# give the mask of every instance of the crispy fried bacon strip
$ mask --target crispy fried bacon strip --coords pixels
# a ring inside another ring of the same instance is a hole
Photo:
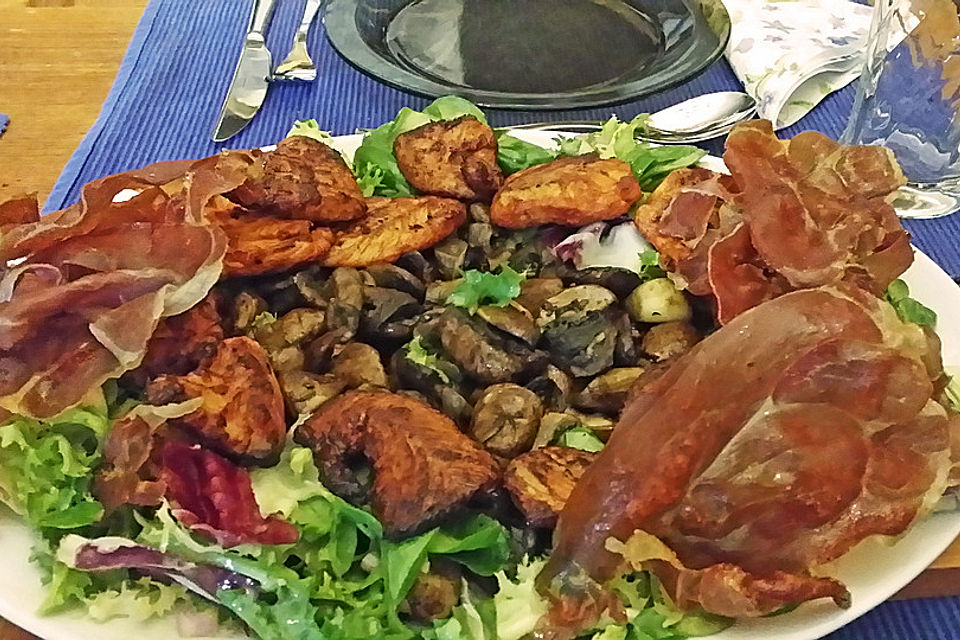
[[[903,324],[884,302],[854,287],[795,290],[741,313],[689,351],[667,371],[634,394],[607,445],[576,486],[559,518],[555,550],[539,582],[556,603],[553,629],[568,633],[601,614],[609,604],[599,587],[592,592],[585,584],[602,584],[622,571],[625,560],[656,572],[678,604],[732,616],[757,616],[806,599],[829,597],[843,605],[847,593],[837,582],[814,577],[810,570],[838,557],[868,535],[898,535],[930,509],[946,487],[951,466],[950,425],[944,409],[930,398],[935,391],[926,365],[929,345],[918,326]],[[665,545],[670,554],[617,549],[617,541],[629,542],[637,534]]]
[[[724,176],[702,168],[683,169],[670,175],[637,212],[636,222],[643,235],[657,247],[666,266],[686,280],[690,293],[715,297],[719,322],[726,323],[744,310],[790,290],[852,281],[878,295],[913,262],[907,234],[886,198],[905,182],[892,154],[881,147],[843,147],[818,133],[807,132],[785,142],[777,139],[769,122],[755,121],[738,126],[728,138],[724,158],[732,176]]]

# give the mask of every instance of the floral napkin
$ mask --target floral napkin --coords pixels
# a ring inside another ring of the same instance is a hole
[[[845,86],[859,76],[865,57],[866,42],[873,8],[850,0],[724,0],[732,21],[732,31],[726,54],[731,66],[749,94],[758,101],[760,116],[772,121],[776,128],[783,128],[799,120],[829,94]]]

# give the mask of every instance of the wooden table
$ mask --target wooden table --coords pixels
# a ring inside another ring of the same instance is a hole
[[[0,140],[0,195],[36,191],[45,199],[66,161],[94,121],[107,94],[137,22],[148,0],[0,0],[0,111],[11,116],[11,124]],[[901,593],[899,597],[921,597],[941,595],[960,595],[960,544],[959,540],[923,574]],[[0,620],[0,640],[27,640],[33,637]]]

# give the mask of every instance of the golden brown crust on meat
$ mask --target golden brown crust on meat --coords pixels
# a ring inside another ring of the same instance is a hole
[[[600,159],[592,155],[565,157],[523,170],[508,177],[503,187],[494,197],[490,213],[492,221],[499,226],[510,228],[525,228],[552,223],[573,226],[580,226],[596,221],[612,219],[624,214],[640,199],[642,192],[630,166],[619,159]]]
[[[512,460],[504,473],[504,484],[514,503],[523,514],[529,526],[552,527],[556,524],[557,516],[564,506],[578,480],[596,457],[595,453],[560,446],[549,446],[535,449]]]
[[[230,217],[217,222],[228,238],[228,248],[224,260],[223,276],[248,276],[288,270],[301,265],[317,262],[327,254],[334,241],[335,234],[331,229],[324,227],[314,227],[312,223],[304,220],[284,220],[247,214],[242,217]]]
[[[360,267],[375,264],[392,262],[406,253],[431,247],[451,233],[466,220],[466,206],[457,200],[432,196],[409,198],[368,198],[368,216],[353,223],[338,234],[330,251],[322,261],[325,266],[341,266]]]
[[[224,336],[220,313],[217,308],[218,296],[212,292],[198,304],[182,314],[161,319],[148,344],[141,366],[125,375],[138,386],[143,386],[150,379],[162,374],[185,375],[210,359],[215,353]]]
[[[661,219],[668,210],[674,198],[684,187],[702,182],[716,174],[712,170],[697,167],[676,170],[670,173],[658,187],[652,192],[644,203],[638,207],[634,217],[635,223],[642,235],[656,248],[665,264],[671,265],[689,256],[693,250],[680,238],[664,234],[660,229]]]
[[[223,453],[243,460],[264,463],[275,461],[285,441],[286,429],[283,399],[278,383],[269,365],[265,351],[256,341],[246,337],[234,337],[223,341],[212,360],[196,371],[184,376],[162,375],[151,382],[146,389],[147,400],[152,404],[165,404],[200,397],[203,401],[202,406],[194,412],[172,421],[174,425],[190,430]]]
[[[365,458],[373,468],[374,477],[370,498],[374,513],[383,524],[386,534],[392,537],[408,536],[423,530],[461,505],[478,492],[491,488],[499,477],[499,468],[494,458],[461,432],[450,418],[416,399],[384,391],[368,392],[353,391],[331,400],[297,429],[296,440],[313,450],[325,484],[340,495],[356,501],[364,498],[365,491],[358,483],[350,467],[359,457]]]
[[[264,153],[249,169],[250,177],[229,195],[231,199],[249,209],[293,219],[300,219],[318,222],[329,222],[353,220],[365,215],[366,209],[362,193],[350,169],[337,151],[319,141],[303,136],[292,136],[281,141],[275,150]]]
[[[470,201],[479,200],[489,202],[503,182],[503,176],[497,161],[497,141],[492,129],[471,116],[464,116],[459,119],[429,123],[398,136],[393,147],[399,168],[408,181],[421,193],[456,198]]]

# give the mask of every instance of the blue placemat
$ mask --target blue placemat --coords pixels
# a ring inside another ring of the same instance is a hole
[[[230,78],[249,11],[249,0],[153,0],[145,11],[100,117],[69,161],[46,204],[45,211],[58,209],[77,201],[80,186],[93,179],[160,160],[202,157],[221,149],[209,137]],[[358,72],[340,58],[325,39],[321,29],[314,28],[309,46],[320,69],[316,83],[274,85],[259,115],[245,130],[226,144],[232,148],[247,148],[276,142],[297,118],[315,118],[335,134],[353,133],[356,128],[376,126],[388,120],[403,106],[422,107],[429,101],[386,86]],[[723,59],[695,79],[650,98],[613,107],[565,112],[518,112],[490,110],[493,125],[577,118],[606,118],[613,112],[626,119],[639,112],[653,111],[706,92],[741,88],[729,67]],[[934,221],[906,221],[915,243],[956,278],[960,273],[960,215]],[[811,128],[835,137],[841,132],[853,99],[852,86],[828,98],[808,116],[782,133],[789,135]],[[300,1],[281,0],[269,32],[269,44],[277,60],[284,56],[299,17]],[[714,154],[721,152],[721,142],[715,141],[704,146]]]
[[[204,157],[221,149],[208,138],[230,77],[249,11],[249,0],[153,0],[145,11],[100,117],[66,166],[44,209],[52,211],[77,201],[80,186],[93,179],[160,160]],[[361,74],[340,59],[325,40],[320,29],[315,29],[309,46],[320,68],[317,81],[306,85],[280,85],[273,87],[260,114],[242,133],[227,143],[230,148],[248,148],[277,142],[296,118],[315,118],[335,134],[352,133],[356,127],[372,127],[390,119],[402,106],[422,107],[429,101],[388,87]],[[887,603],[832,635],[830,640],[960,640],[960,597]],[[602,118],[613,112],[626,119],[639,112],[655,110],[704,92],[740,88],[730,69],[722,60],[692,81],[648,99],[614,107],[580,111],[528,113],[490,110],[492,124],[503,125],[547,119]],[[907,221],[917,245],[955,276],[960,275],[960,215],[934,221]],[[852,102],[852,87],[831,96],[798,124],[783,132],[788,135],[811,128],[836,137],[841,131]],[[300,2],[281,0],[270,31],[269,43],[276,58],[282,57],[299,17]],[[717,143],[707,146],[713,154],[721,151]]]

